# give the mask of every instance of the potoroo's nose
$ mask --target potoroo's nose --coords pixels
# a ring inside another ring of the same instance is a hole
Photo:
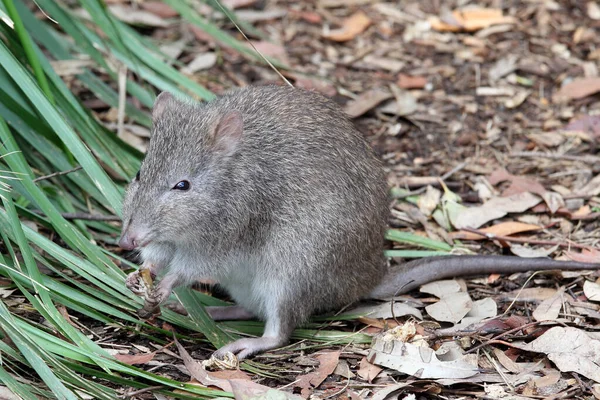
[[[138,240],[137,236],[135,232],[131,232],[128,228],[122,234],[121,238],[120,238],[118,243],[120,247],[126,250],[131,250],[135,249],[138,245]]]

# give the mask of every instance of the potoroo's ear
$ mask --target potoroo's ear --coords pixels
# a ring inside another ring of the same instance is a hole
[[[161,92],[157,97],[154,103],[152,110],[152,118],[155,122],[163,113],[167,108],[174,100],[174,98],[172,94],[168,92]]]
[[[214,150],[219,153],[225,156],[231,155],[234,151],[242,136],[243,132],[243,121],[241,113],[237,111],[230,111],[223,115],[219,121],[214,131],[213,136]]]

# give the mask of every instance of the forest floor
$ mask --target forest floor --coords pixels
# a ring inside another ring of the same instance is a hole
[[[405,1],[345,0],[289,1],[229,0],[241,19],[251,22],[265,37],[249,35],[257,50],[290,66],[281,72],[294,86],[320,91],[344,107],[384,161],[394,196],[390,226],[424,236],[464,252],[600,262],[600,75],[600,7],[596,1],[572,0]],[[594,273],[556,273],[497,275],[447,282],[400,298],[404,308],[389,312],[389,302],[376,313],[335,327],[376,335],[397,326],[390,336],[400,343],[393,349],[367,345],[333,346],[295,355],[276,351],[254,358],[277,369],[277,377],[266,378],[250,373],[243,375],[266,385],[317,398],[453,398],[519,399],[600,398],[600,286]],[[237,86],[284,83],[270,67],[252,62],[182,21],[175,24],[143,28],[181,63],[180,69],[217,94]],[[164,19],[173,18],[168,7],[158,2],[131,3],[112,0],[130,15],[143,19],[146,11]],[[86,104],[108,122],[115,117],[96,99],[88,99]],[[129,142],[143,150],[147,139],[130,134]],[[241,39],[233,26],[217,16],[215,20]],[[406,250],[416,246],[390,242],[389,249]],[[164,353],[162,362],[181,363],[173,354]],[[149,392],[132,396],[149,399]],[[392,263],[404,261],[394,256]]]

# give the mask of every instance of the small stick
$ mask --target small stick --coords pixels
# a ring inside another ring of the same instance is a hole
[[[499,334],[493,337],[486,342],[472,348],[465,352],[465,354],[472,353],[485,346],[492,343],[498,343],[500,338],[513,333],[538,325],[541,322],[535,321],[512,329]],[[511,343],[507,343],[508,345],[512,347]]]
[[[81,220],[102,221],[113,221],[120,222],[121,218],[115,215],[109,215],[86,213],[61,213],[61,216],[66,219],[71,220],[77,219]],[[37,214],[42,214],[42,212],[38,210],[31,211]]]
[[[58,176],[65,175],[79,170],[82,169],[82,166],[78,166],[74,168],[66,171],[61,171],[57,172],[47,175],[36,178],[33,181],[34,183],[37,182],[51,178]]]
[[[82,213],[62,213],[63,218],[68,219],[90,220],[95,221],[121,221],[121,218],[115,215],[104,215],[100,214]]]
[[[457,172],[463,169],[467,164],[467,162],[463,162],[455,167],[451,170],[442,176],[441,179],[443,181],[447,180],[448,178]]]
[[[509,242],[520,243],[527,243],[540,245],[561,246],[559,247],[574,248],[591,250],[595,249],[591,246],[582,245],[575,243],[568,243],[545,240],[527,239],[518,238],[507,236],[497,235],[492,233],[488,233],[475,229],[466,227],[468,228],[463,228],[463,230],[473,233],[492,240],[497,240]]]
[[[158,386],[150,386],[139,390],[126,393],[118,397],[124,399],[130,398],[137,395],[156,390],[159,390],[165,387],[164,385],[160,385]]]
[[[584,156],[566,155],[556,154],[552,153],[532,152],[514,152],[507,155],[510,157],[540,158],[558,159],[565,160],[585,162],[592,163],[600,163],[600,157],[592,156],[588,155]]]

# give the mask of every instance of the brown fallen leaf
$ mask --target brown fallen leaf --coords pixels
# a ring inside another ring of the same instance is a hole
[[[543,228],[536,225],[512,221],[497,224],[486,228],[480,229],[480,231],[489,234],[504,236],[508,236],[524,232],[539,230]],[[450,232],[450,237],[454,240],[483,240],[487,238],[471,232],[466,231]]]
[[[327,39],[339,42],[343,42],[351,40],[366,30],[370,26],[371,22],[370,18],[362,11],[358,11],[343,21],[341,28],[332,30],[323,36]]]
[[[264,386],[249,380],[237,378],[240,375],[234,375],[236,378],[223,379],[213,373],[206,370],[200,363],[193,359],[190,355],[174,336],[174,341],[178,348],[179,353],[190,376],[206,387],[216,387],[227,392],[233,392],[236,399],[265,398],[271,397],[283,400],[300,400],[301,398],[293,394]]]
[[[256,0],[222,0],[223,5],[231,9],[235,9],[239,8],[248,7],[253,5],[258,1]]]
[[[397,84],[400,88],[405,89],[420,89],[424,88],[427,83],[427,78],[420,76],[414,76],[403,74],[402,73],[398,75]]]
[[[556,103],[564,102],[576,99],[580,99],[596,93],[600,91],[600,77],[590,77],[588,78],[582,78],[576,79],[562,86],[553,96],[553,101]]]
[[[510,244],[510,251],[514,254],[522,258],[541,258],[546,257],[553,253],[558,249],[558,245],[553,246],[550,248],[537,247],[533,248],[517,244]]]
[[[171,23],[168,21],[151,12],[122,5],[113,5],[108,8],[118,19],[128,24],[135,25],[139,25],[153,27],[168,27]]]
[[[157,352],[150,352],[152,353],[133,354],[135,355],[125,354],[115,354],[114,357],[118,360],[122,362],[130,365],[143,364],[147,363],[153,359]]]
[[[508,181],[512,184],[502,192],[502,196],[509,196],[515,194],[526,192],[534,193],[542,196],[547,190],[540,183],[533,179],[513,175],[503,168],[499,168],[492,173],[488,178],[489,183],[494,186],[502,182]]]
[[[334,85],[327,81],[319,79],[306,77],[298,75],[292,74],[291,76],[295,79],[294,86],[304,89],[309,90],[313,90],[318,92],[328,97],[332,97],[338,93]]]
[[[564,254],[570,259],[576,261],[588,263],[600,263],[600,251],[596,250],[588,249],[584,249],[579,253],[572,251],[568,251]]]
[[[340,351],[334,351],[332,352],[327,352],[317,355],[316,357],[319,362],[319,367],[314,371],[304,375],[298,376],[294,386],[295,387],[301,388],[301,396],[307,399],[312,392],[316,388],[334,371],[338,364],[340,353]]]
[[[295,16],[309,23],[314,24],[319,24],[321,23],[323,19],[321,15],[316,12],[308,11],[304,11],[289,9],[291,10],[288,10],[289,15]]]
[[[546,354],[549,359],[563,372],[576,372],[600,384],[600,365],[596,364],[600,356],[600,340],[594,339],[584,331],[580,329],[572,327],[553,327],[536,339],[528,343],[513,342],[513,346],[520,349],[528,351]]]
[[[158,16],[162,18],[173,18],[179,15],[179,13],[171,7],[165,3],[161,1],[146,1],[138,3],[141,8]]]
[[[472,32],[494,25],[503,24],[512,24],[516,22],[515,18],[508,16],[504,16],[501,9],[479,8],[471,8],[463,10],[455,10],[446,18],[442,19],[437,17],[433,17],[429,19],[432,29],[444,32],[457,32],[461,31]]]
[[[391,93],[378,89],[371,89],[361,94],[355,99],[348,102],[345,107],[345,111],[351,118],[355,118],[364,114],[384,101],[393,97]]]
[[[561,286],[557,291],[553,297],[546,299],[540,303],[532,313],[533,318],[538,321],[555,320],[558,318],[561,309],[564,301],[563,296],[565,288]]]
[[[563,130],[570,131],[574,131],[583,132],[590,135],[592,139],[593,138],[600,139],[600,116],[587,115],[575,120],[571,121]]]
[[[560,194],[546,190],[540,183],[533,179],[519,176],[512,175],[502,167],[491,174],[488,179],[491,184],[494,185],[504,181],[508,181],[511,183],[509,187],[502,192],[502,196],[504,197],[527,192],[536,194],[542,197],[551,213],[556,213],[560,208],[564,206],[564,200]]]
[[[288,64],[289,62],[287,55],[286,49],[282,46],[271,42],[265,41],[250,41],[254,47],[250,46],[254,51],[254,48],[259,51],[262,55],[274,58],[284,63]]]
[[[359,366],[359,370],[357,371],[357,375],[362,379],[368,381],[370,384],[384,368],[382,368],[369,362],[365,356],[360,362]]]

